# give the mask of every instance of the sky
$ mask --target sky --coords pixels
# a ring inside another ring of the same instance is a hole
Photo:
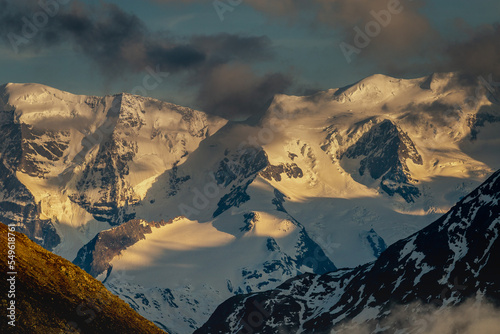
[[[243,119],[263,109],[274,95],[280,93],[304,95],[317,91],[346,86],[376,73],[405,78],[421,77],[436,72],[459,71],[472,76],[492,76],[500,80],[500,2],[496,0],[437,0],[433,1],[411,0],[177,0],[0,0],[0,84],[11,82],[36,82],[74,93],[100,96],[125,92],[154,97],[232,119]]]

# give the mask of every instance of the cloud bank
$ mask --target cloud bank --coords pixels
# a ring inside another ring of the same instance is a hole
[[[500,29],[498,23],[481,27],[467,27],[461,30],[454,26],[457,35],[456,40],[449,40],[442,36],[423,11],[427,2],[423,0],[278,0],[271,1],[259,0],[246,0],[241,2],[241,6],[249,6],[269,17],[285,19],[289,23],[324,29],[331,29],[341,36],[339,41],[355,46],[356,37],[361,42],[359,31],[367,36],[368,41],[355,55],[359,61],[373,65],[386,74],[397,76],[421,73],[458,71],[474,75],[489,75],[500,76]],[[207,3],[202,0],[151,0],[160,3]],[[381,28],[377,31],[376,24]]]
[[[167,31],[151,31],[143,21],[135,15],[124,11],[116,5],[102,2],[92,6],[78,0],[0,0],[0,36],[12,52],[37,53],[63,45],[69,46],[92,61],[107,80],[117,80],[132,73],[143,73],[148,67],[175,75],[185,91],[195,91],[195,106],[209,113],[233,119],[241,119],[260,112],[275,94],[288,92],[290,88],[300,86],[289,73],[274,71],[266,73],[256,71],[257,65],[276,61],[272,41],[266,36],[250,36],[239,34],[198,35],[187,37],[176,36]],[[302,0],[244,0],[240,6],[249,6],[267,16],[292,24],[332,32],[332,44],[349,44],[357,48],[355,66],[367,64],[377,72],[395,76],[408,76],[442,72],[457,71],[473,76],[492,76],[497,82],[500,75],[500,24],[469,27],[464,24],[455,26],[458,32],[456,40],[445,39],[422,12],[426,4],[423,0],[313,0],[306,2]],[[150,0],[162,3],[207,3],[201,0]],[[331,62],[333,67],[345,66],[344,61]],[[214,10],[214,21],[218,17]]]
[[[371,324],[359,324],[355,321],[351,321],[340,326],[333,330],[332,333],[339,334],[349,333],[350,334],[369,334],[375,332],[375,327],[384,328],[384,332],[393,333],[397,332],[410,334],[495,334],[499,332],[500,326],[500,310],[493,305],[485,302],[479,303],[471,299],[458,306],[450,306],[440,309],[429,305],[425,305],[414,303],[410,305],[398,306],[392,309],[390,315],[382,320]]]
[[[116,5],[104,3],[94,6],[87,5],[80,1],[74,0],[65,5],[61,4],[55,0],[48,0],[40,2],[24,0],[0,0],[0,35],[8,47],[14,52],[27,52],[36,53],[62,45],[69,45],[92,61],[106,78],[114,80],[131,73],[142,73],[147,67],[182,76],[181,82],[188,88],[198,88],[198,94],[195,99],[200,108],[207,112],[229,118],[244,118],[259,111],[262,106],[253,99],[267,99],[278,93],[284,92],[291,82],[286,74],[276,72],[259,74],[252,70],[252,64],[273,59],[272,42],[265,36],[246,36],[233,34],[201,35],[184,38],[179,38],[167,32],[158,32],[150,31],[144,22],[134,15],[125,12]]]

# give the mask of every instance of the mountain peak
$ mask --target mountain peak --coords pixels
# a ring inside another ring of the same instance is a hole
[[[368,98],[384,98],[403,88],[414,85],[414,80],[399,79],[381,74],[376,74],[365,78],[351,85],[339,88],[335,91],[334,95],[338,96],[340,95],[345,96],[350,99],[355,98],[355,99]]]

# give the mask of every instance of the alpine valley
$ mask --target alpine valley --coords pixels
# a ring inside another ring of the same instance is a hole
[[[78,96],[38,84],[9,84],[0,86],[0,223],[17,225],[17,230],[48,250],[80,266],[147,319],[169,333],[245,333],[242,321],[254,311],[249,305],[257,301],[273,314],[255,328],[255,333],[276,333],[280,326],[288,332],[323,333],[354,319],[376,331],[376,321],[389,316],[391,303],[441,300],[441,305],[455,305],[478,293],[500,302],[497,274],[499,219],[499,176],[493,172],[500,168],[500,105],[487,81],[451,73],[438,73],[422,78],[402,80],[377,74],[347,87],[319,92],[309,96],[276,95],[266,110],[238,123],[159,100],[124,93],[107,97]],[[458,276],[467,289],[462,295],[439,299],[444,286]]]

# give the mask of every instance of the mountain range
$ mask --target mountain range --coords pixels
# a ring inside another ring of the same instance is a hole
[[[450,72],[414,79],[397,79],[378,74],[346,87],[319,92],[309,96],[276,95],[265,113],[241,122],[230,121],[195,110],[149,98],[124,94],[102,97],[75,95],[37,84],[9,84],[0,86],[0,223],[13,223],[34,242],[80,266],[160,328],[173,333],[184,333],[199,329],[226,298],[232,308],[249,295],[266,301],[295,284],[333,291],[344,302],[336,284],[344,285],[352,279],[362,289],[364,276],[373,275],[371,285],[382,275],[378,262],[403,268],[409,260],[405,257],[396,262],[393,258],[404,240],[436,225],[428,225],[446,213],[500,167],[499,144],[500,106],[478,80]],[[349,302],[339,313],[351,318],[374,303],[379,313],[390,301],[385,291],[373,302],[367,292],[359,292],[361,303]],[[282,317],[297,317],[290,326],[313,326],[285,307]],[[229,314],[219,309],[202,330]],[[289,304],[299,308],[300,291],[290,297]],[[230,315],[235,319],[249,310],[240,307]],[[224,321],[221,325],[234,331],[237,321]],[[339,320],[325,311],[322,322]],[[403,302],[423,297],[415,293],[412,297],[394,299]],[[421,272],[430,269],[414,259]],[[408,249],[409,254],[421,254],[419,249]],[[375,310],[366,319],[376,319]],[[413,278],[408,276],[401,289]]]

